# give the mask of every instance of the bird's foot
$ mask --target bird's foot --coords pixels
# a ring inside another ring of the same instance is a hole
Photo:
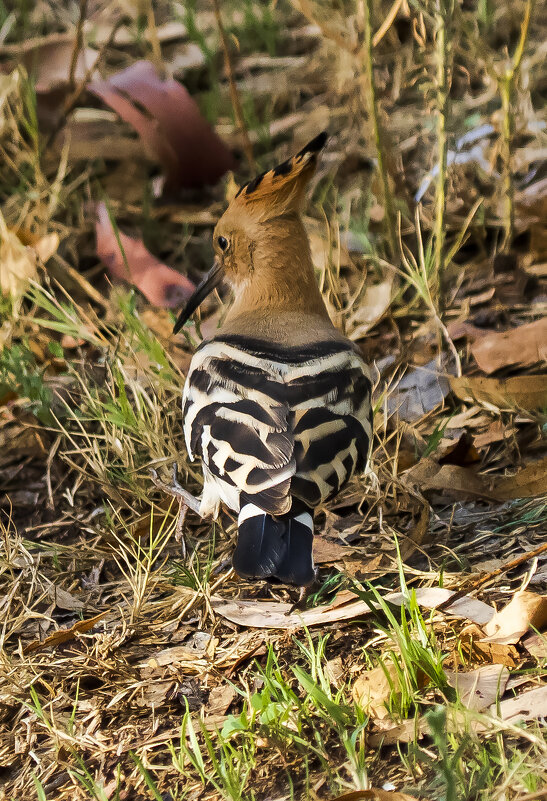
[[[173,474],[171,486],[166,484],[159,478],[156,469],[150,468],[150,472],[152,481],[155,486],[178,500],[179,506],[179,510],[176,524],[175,535],[176,541],[181,543],[182,558],[184,559],[186,555],[186,545],[183,532],[184,524],[188,507],[199,515],[200,502],[179,483],[177,476],[177,464],[175,463],[173,467]]]
[[[317,588],[317,582],[318,572],[316,568],[315,573],[315,578],[310,584],[299,588],[298,598],[291,606],[285,614],[290,615],[296,611],[303,611],[306,607],[307,600],[314,592]]]

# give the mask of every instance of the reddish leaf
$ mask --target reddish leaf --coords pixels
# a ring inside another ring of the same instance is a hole
[[[161,79],[152,63],[145,61],[139,61],[105,81],[95,81],[88,86],[89,90],[99,97],[137,130],[150,154],[161,163],[166,177],[166,192],[183,188],[194,188],[216,183],[224,173],[235,166],[233,156],[202,116],[196,103],[183,86],[171,78]]]
[[[139,289],[151,304],[167,308],[177,308],[191,295],[195,285],[186,277],[159,261],[147,250],[142,242],[118,231],[123,253],[121,249],[104,203],[99,203],[97,210],[96,231],[98,255],[108,268],[112,276],[132,283]]]

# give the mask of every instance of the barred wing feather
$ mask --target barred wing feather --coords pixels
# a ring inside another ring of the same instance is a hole
[[[310,508],[334,495],[356,470],[362,470],[367,462],[371,433],[370,410],[370,379],[366,367],[349,342],[335,340],[303,347],[288,348],[241,337],[225,336],[203,344],[194,355],[183,398],[183,414],[186,442],[190,458],[198,455],[203,459],[205,481],[202,511],[216,511],[220,499],[238,512],[241,496],[269,514],[282,515],[291,509],[293,495]]]

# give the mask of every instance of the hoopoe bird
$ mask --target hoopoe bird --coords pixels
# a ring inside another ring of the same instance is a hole
[[[215,262],[177,319],[174,331],[178,332],[207,295],[224,279],[233,290],[234,300],[219,331],[198,347],[191,362],[183,393],[183,426],[189,458],[201,457],[204,482],[199,514],[217,516],[221,502],[238,514],[238,540],[233,556],[233,568],[241,578],[274,580],[306,588],[316,578],[312,554],[314,508],[335,496],[355,472],[362,472],[368,462],[372,434],[370,373],[355,345],[332,325],[315,277],[308,238],[301,217],[306,188],[328,135],[321,133],[295,156],[241,186],[214,230]]]

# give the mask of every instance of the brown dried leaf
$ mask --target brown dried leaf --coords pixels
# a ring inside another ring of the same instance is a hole
[[[520,498],[533,497],[547,493],[547,457],[527,466],[519,472],[514,475],[497,480],[495,486],[495,491],[496,495],[499,500],[511,500]]]
[[[527,375],[498,379],[478,376],[470,377],[449,377],[450,385],[453,392],[459,399],[469,402],[481,403],[492,407],[496,410],[518,408],[528,410],[544,408],[547,404],[547,375]]]
[[[478,365],[485,373],[490,374],[502,368],[517,365],[529,366],[547,361],[547,317],[518,327],[502,333],[492,333],[473,343],[471,351]]]
[[[104,203],[99,203],[97,209],[96,234],[98,255],[114,277],[133,283],[153,305],[168,308],[177,308],[191,295],[195,287],[189,279],[156,259],[145,247],[142,241],[137,240],[121,232],[118,232],[121,249]]]
[[[390,714],[386,704],[393,693],[401,695],[402,689],[399,673],[393,663],[384,663],[384,666],[379,666],[371,670],[366,671],[357,677],[352,690],[353,699],[363,710],[366,714],[376,719],[382,720]]]
[[[212,688],[210,692],[206,707],[207,716],[216,715],[224,715],[237,695],[237,692],[231,684],[225,683]]]
[[[460,642],[462,651],[469,661],[481,663],[503,665],[509,668],[514,668],[518,666],[521,660],[518,650],[512,645],[506,645],[495,643],[483,642],[483,631],[476,625],[471,625],[465,627],[460,636]]]
[[[531,626],[539,630],[547,624],[547,596],[542,596],[526,591],[521,591],[516,593],[510,603],[501,610],[496,612],[492,618],[484,627],[486,636],[482,641],[503,644],[516,644]]]
[[[315,564],[329,564],[340,560],[347,556],[351,555],[352,551],[351,547],[321,536],[315,536],[313,543],[313,558]]]
[[[106,616],[107,611],[104,611],[90,619],[77,621],[71,628],[58,630],[47,637],[42,641],[34,641],[27,646],[22,650],[24,655],[40,650],[47,647],[54,647],[63,644],[76,637],[77,634],[85,633],[91,630],[100,620]]]
[[[139,61],[105,81],[97,81],[89,85],[88,89],[99,97],[137,130],[150,154],[161,164],[166,177],[165,193],[174,192],[182,187],[193,188],[215,184],[224,173],[235,167],[235,161],[229,150],[202,116],[196,103],[183,86],[171,78],[162,79],[149,61]]]
[[[509,670],[504,665],[496,664],[492,665],[486,665],[469,672],[457,672],[444,670],[449,684],[456,689],[463,705],[470,709],[478,711],[485,709],[495,702],[497,698],[503,696],[509,676]]]

